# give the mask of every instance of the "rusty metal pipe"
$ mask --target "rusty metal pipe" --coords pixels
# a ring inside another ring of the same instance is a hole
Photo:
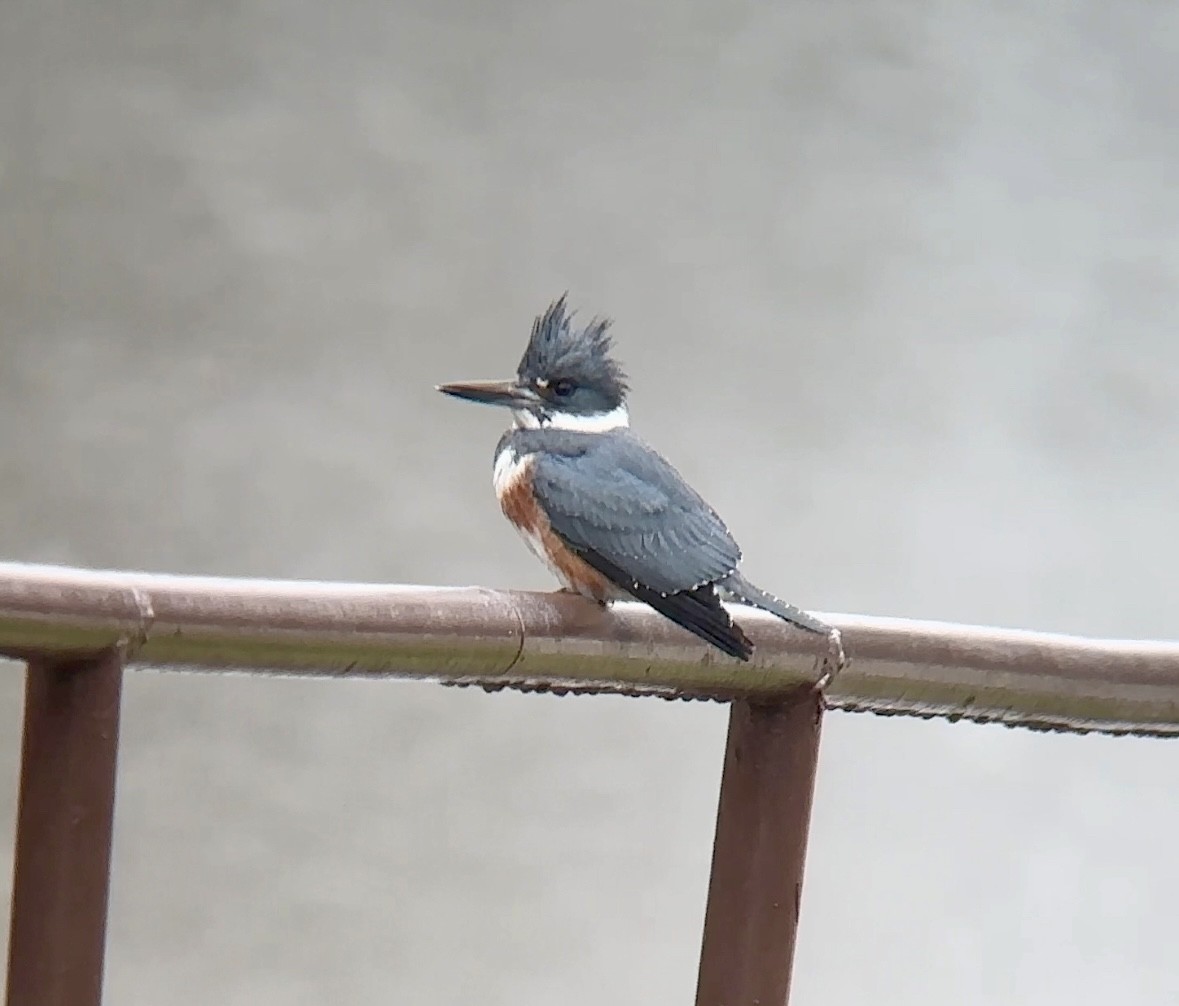
[[[7,980],[7,1006],[97,1006],[101,1003],[122,675],[122,655],[113,647],[95,658],[62,661],[44,657],[28,662]]]
[[[818,754],[822,709],[820,697],[810,691],[778,705],[756,705],[743,701],[732,703],[720,796],[696,1001],[696,1006],[784,1006],[788,1001],[801,900],[804,864]]]

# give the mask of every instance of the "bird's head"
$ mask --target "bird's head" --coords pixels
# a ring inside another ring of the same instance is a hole
[[[613,356],[608,320],[593,317],[585,326],[574,326],[572,312],[568,311],[564,295],[534,321],[531,336],[514,380],[465,382],[438,385],[441,392],[467,400],[511,408],[517,425],[526,428],[555,428],[599,432],[628,425],[626,376]]]

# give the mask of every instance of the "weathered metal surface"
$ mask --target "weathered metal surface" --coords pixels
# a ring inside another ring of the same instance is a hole
[[[0,654],[89,654],[115,643],[125,644],[131,666],[317,675],[406,676],[488,688],[660,695],[667,698],[771,699],[817,679],[816,657],[824,642],[749,608],[737,612],[758,649],[749,665],[720,655],[640,604],[619,604],[606,611],[576,596],[470,589],[222,579],[106,572],[0,563]],[[991,721],[1040,729],[1159,735],[1179,735],[1179,643],[1106,640],[940,623],[817,613],[842,630],[851,662],[828,693],[833,708]]]
[[[7,979],[7,1006],[97,1006],[101,1001],[122,673],[121,655],[110,649],[96,658],[69,660],[37,659],[28,666]]]
[[[696,1002],[696,1006],[735,1006],[743,1003],[782,1006],[788,1001],[801,900],[804,864],[818,754],[822,707],[815,693],[805,693],[779,705],[761,706],[742,701],[732,703],[722,780]]]

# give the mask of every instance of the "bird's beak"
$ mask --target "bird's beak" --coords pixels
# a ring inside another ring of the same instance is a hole
[[[437,386],[437,391],[462,399],[479,403],[503,406],[517,409],[526,408],[540,401],[540,397],[530,388],[513,379],[502,381],[475,381],[444,384]]]

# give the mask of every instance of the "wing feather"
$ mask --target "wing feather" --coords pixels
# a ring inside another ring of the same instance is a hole
[[[665,594],[639,584],[628,582],[620,570],[592,551],[581,553],[588,563],[613,582],[621,586],[638,600],[647,604],[664,616],[731,656],[748,662],[754,650],[753,644],[723,606],[716,588],[710,584],[674,593]]]
[[[630,584],[638,583],[660,594],[679,593],[712,583],[730,574],[739,564],[742,553],[721,519],[662,456],[626,430],[584,440],[576,453],[539,453],[533,475],[533,489],[555,532],[578,551],[597,554]]]

